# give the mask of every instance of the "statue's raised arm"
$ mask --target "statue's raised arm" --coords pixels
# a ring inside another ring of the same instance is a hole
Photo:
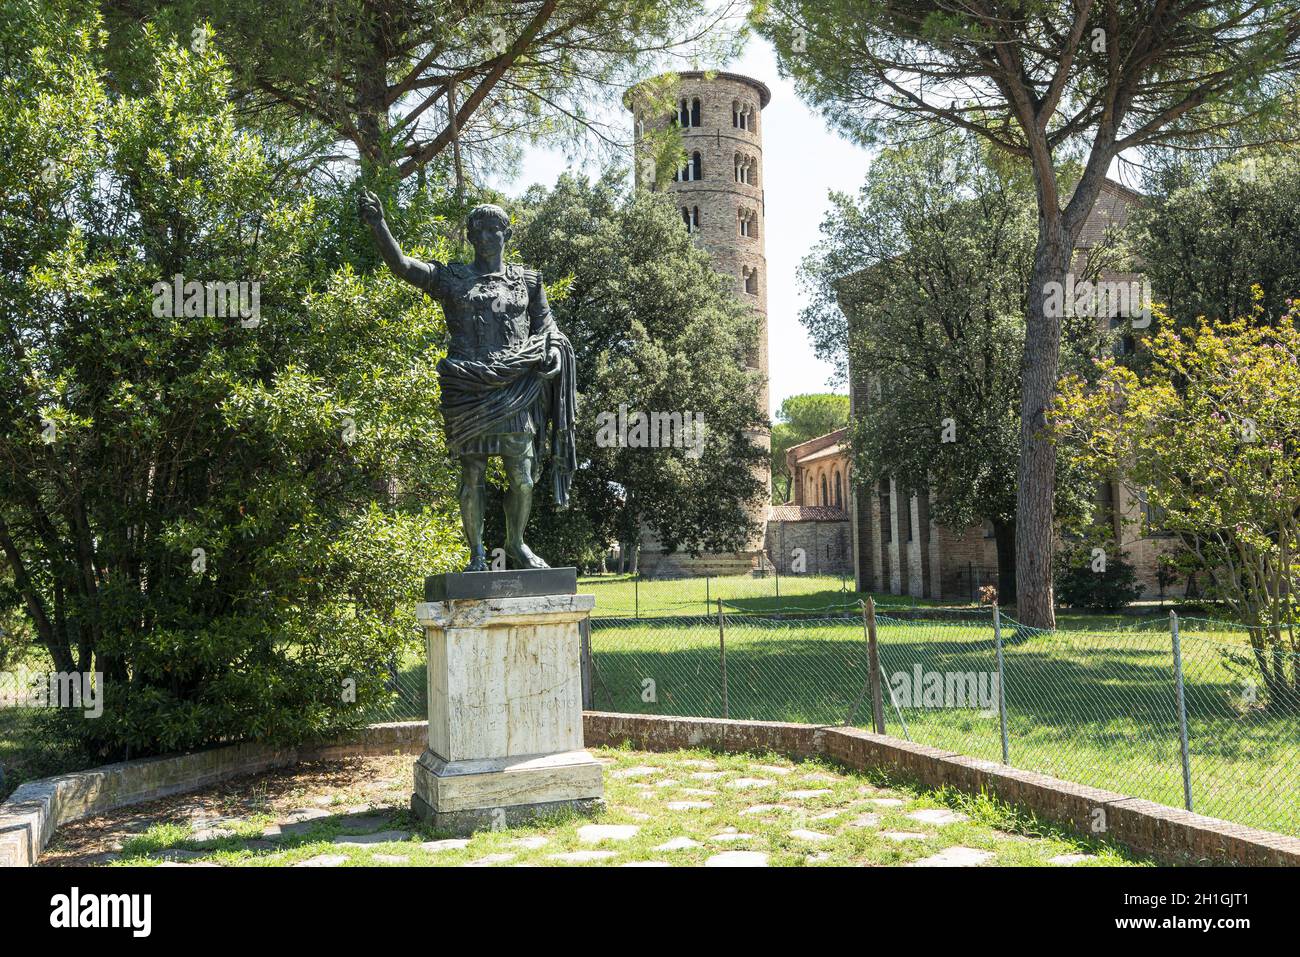
[[[380,198],[366,189],[358,198],[358,210],[361,218],[369,227],[382,258],[396,276],[422,289],[428,290],[442,264],[435,262],[426,263],[405,255],[396,239],[388,228]]]

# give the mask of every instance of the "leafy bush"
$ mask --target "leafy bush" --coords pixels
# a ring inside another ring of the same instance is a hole
[[[1095,570],[1099,563],[1094,560],[1092,546],[1080,546],[1057,556],[1055,589],[1058,601],[1064,606],[1095,611],[1115,612],[1122,609],[1141,597],[1142,587],[1138,582],[1135,568],[1123,556],[1122,552],[1112,545],[1105,548],[1104,570]]]
[[[1096,385],[1065,379],[1051,417],[1055,432],[1075,457],[1096,474],[1124,474],[1133,488],[1145,490],[1151,505],[1161,511],[1160,527],[1178,535],[1191,554],[1188,560],[1208,581],[1206,597],[1221,600],[1236,620],[1250,629],[1253,656],[1270,693],[1283,701],[1300,685],[1300,658],[1294,652],[1293,625],[1300,610],[1296,587],[1300,574],[1300,526],[1295,517],[1300,491],[1300,303],[1293,303],[1289,313],[1271,320],[1257,303],[1250,316],[1231,322],[1203,321],[1194,326],[1175,327],[1158,307],[1159,329],[1149,340],[1150,367],[1139,372],[1103,360]],[[1262,302],[1264,290],[1256,288],[1253,295]]]

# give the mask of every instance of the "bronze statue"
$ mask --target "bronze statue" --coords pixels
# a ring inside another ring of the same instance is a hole
[[[394,274],[440,301],[450,336],[447,356],[437,364],[448,449],[461,460],[459,505],[471,558],[465,572],[489,570],[483,543],[485,478],[488,456],[500,455],[509,480],[505,505],[507,562],[514,568],[549,568],[522,540],[544,452],[549,445],[554,496],[558,505],[567,506],[569,486],[576,467],[575,434],[576,383],[573,348],[554,322],[539,272],[503,261],[505,248],[512,234],[507,213],[496,205],[479,205],[467,216],[466,235],[476,254],[473,263],[424,262],[405,256],[387,226],[380,200],[367,190],[359,198],[359,214],[370,227],[381,256]]]

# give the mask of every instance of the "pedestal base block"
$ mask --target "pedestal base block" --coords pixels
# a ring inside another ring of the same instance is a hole
[[[437,831],[459,837],[467,837],[477,831],[494,830],[526,824],[532,821],[568,812],[583,814],[595,814],[604,807],[603,798],[538,803],[495,808],[472,808],[459,811],[435,811],[417,794],[412,794],[411,810],[417,818]]]
[[[411,804],[414,815],[437,829],[463,834],[482,829],[498,829],[568,809],[585,813],[597,810],[603,803],[602,765],[584,750],[541,755],[448,762],[427,748],[414,767],[415,788]]]

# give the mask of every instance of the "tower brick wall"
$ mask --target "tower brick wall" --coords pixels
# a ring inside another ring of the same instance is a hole
[[[698,245],[709,253],[717,271],[734,278],[737,297],[753,308],[758,335],[748,365],[762,376],[759,405],[764,418],[769,410],[767,300],[767,266],[764,251],[766,233],[761,111],[771,98],[767,86],[751,78],[726,72],[685,71],[676,74],[675,104],[684,105],[687,124],[682,126],[682,140],[691,177],[654,185],[654,170],[635,162],[636,186],[666,189],[678,207],[699,224],[692,229]],[[766,490],[761,502],[755,502],[750,514],[758,529],[748,549],[750,561],[758,561],[764,546],[764,530],[769,517],[771,493],[770,467],[766,456],[756,473]],[[651,115],[645,101],[633,87],[624,100],[633,113],[637,146],[642,132],[680,121],[679,113]],[[749,433],[749,438],[766,452],[770,451],[770,431],[762,429]],[[673,573],[689,571],[685,565],[674,561]],[[744,117],[743,127],[736,119],[741,111]]]

